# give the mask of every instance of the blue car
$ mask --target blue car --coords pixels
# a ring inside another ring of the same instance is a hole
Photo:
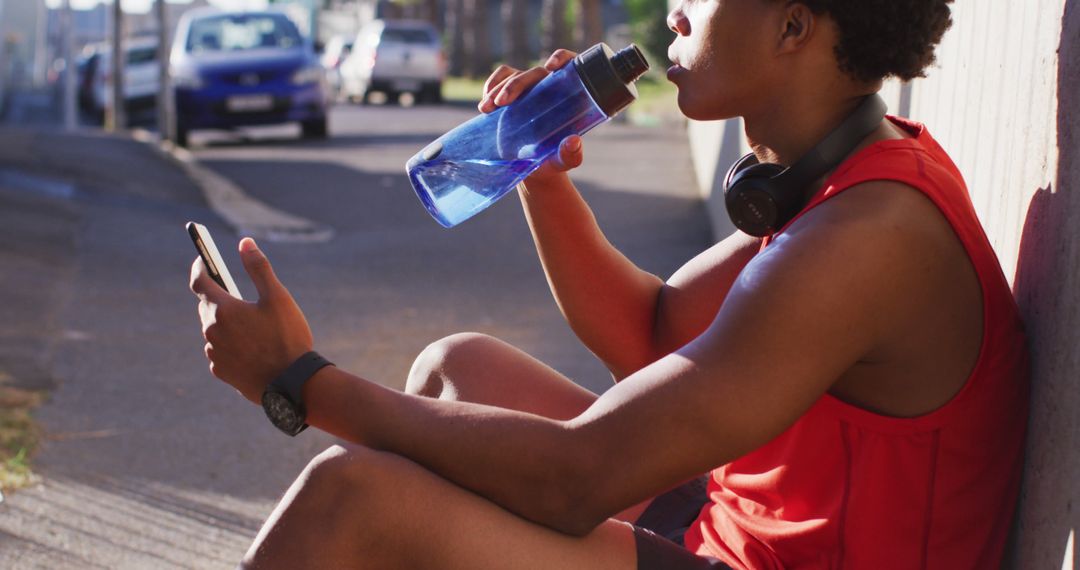
[[[170,76],[174,91],[175,112],[174,137],[178,145],[187,146],[189,133],[196,129],[230,129],[234,127],[300,122],[304,138],[323,138],[327,136],[327,93],[324,71],[310,46],[290,19],[281,12],[224,12],[212,9],[190,11],[180,20],[171,53]]]

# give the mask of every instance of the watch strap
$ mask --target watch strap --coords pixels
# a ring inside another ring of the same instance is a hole
[[[271,382],[272,386],[285,393],[294,403],[302,405],[303,401],[302,391],[304,385],[317,371],[326,366],[333,365],[330,361],[313,350],[304,354],[294,361],[290,366]]]

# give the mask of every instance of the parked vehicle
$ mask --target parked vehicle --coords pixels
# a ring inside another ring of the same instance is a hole
[[[157,51],[158,41],[154,38],[134,38],[125,42],[124,84],[123,89],[125,110],[128,116],[136,119],[140,116],[153,116],[152,112],[155,108],[160,79]],[[111,46],[107,44],[97,44],[87,47],[77,67],[79,71],[78,82],[78,99],[83,110],[98,119],[102,118],[106,108],[112,105],[112,61]]]
[[[341,79],[340,68],[351,52],[355,38],[347,36],[334,36],[326,45],[322,55],[320,61],[326,71],[328,89],[332,99],[337,100],[341,95]]]
[[[327,99],[324,73],[310,44],[306,42],[295,25],[284,13],[273,11],[227,12],[206,8],[187,12],[180,21],[172,48],[170,73],[175,93],[175,137],[178,145],[187,145],[189,133],[196,129],[228,129],[245,126],[300,122],[304,138],[322,138],[327,136]]]
[[[349,99],[366,102],[370,94],[377,91],[385,93],[390,100],[402,93],[411,93],[420,101],[440,102],[442,98],[441,90],[445,72],[445,60],[439,34],[432,25],[426,22],[402,20],[375,20],[361,29],[354,42],[352,52],[340,68],[343,92]]]

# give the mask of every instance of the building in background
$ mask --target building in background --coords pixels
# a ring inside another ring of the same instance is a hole
[[[157,35],[158,31],[157,19],[153,9],[145,13],[127,14],[126,19],[127,32],[131,36]],[[171,37],[172,33],[176,28],[182,15],[191,10],[210,6],[209,0],[191,0],[190,3],[183,4],[166,2],[166,16],[167,26]]]
[[[73,10],[74,42],[75,52],[80,53],[86,46],[104,42],[108,40],[111,27],[111,6],[100,3],[87,10]],[[145,13],[125,13],[125,35],[129,37],[152,36],[157,34],[158,28],[155,14],[152,10]],[[46,28],[47,41],[43,45],[48,61],[55,61],[59,56],[59,48],[61,44],[61,10],[48,10]],[[189,10],[210,6],[208,0],[192,0],[185,4],[166,2],[167,25],[171,33],[176,27],[181,16]]]
[[[41,42],[39,36],[43,34],[44,22],[46,11],[44,0],[0,0],[0,74],[0,91],[32,84],[37,79],[43,82],[45,60],[37,56]],[[39,58],[41,67],[36,73],[34,67]]]
[[[548,46],[582,49],[601,39],[620,45],[629,42],[626,0],[358,0],[264,0],[266,4],[286,11],[318,49],[337,36],[355,36],[364,24],[376,18],[391,19],[410,18],[430,21],[443,35],[449,74],[483,78],[501,61],[520,67],[532,65],[547,54],[540,53]],[[22,89],[45,89],[61,77],[65,65],[61,57],[61,9],[48,7],[45,0],[0,0],[0,115],[3,111],[5,94]],[[111,4],[100,0],[90,8],[72,10],[74,54],[81,54],[87,46],[108,41],[111,27]],[[124,33],[131,37],[157,34],[155,13],[151,10],[146,13],[126,13]],[[211,5],[212,0],[166,0],[168,25],[171,34],[184,12]],[[575,22],[580,23],[580,14],[594,14],[599,16],[599,36],[586,38],[581,25],[575,34]],[[548,22],[558,14],[559,30],[554,35]]]
[[[336,35],[354,36],[362,25],[374,18],[391,19],[417,19],[429,21],[442,33],[448,55],[451,74],[469,73],[484,76],[495,62],[510,61],[509,52],[515,48],[527,54],[527,60],[516,65],[528,65],[540,58],[544,43],[542,24],[546,11],[553,6],[566,8],[567,3],[555,4],[548,0],[417,0],[409,2],[386,0],[312,0],[320,3],[318,24],[316,28],[316,45],[323,45]],[[601,37],[592,39],[572,38],[571,24],[580,18],[567,18],[566,38],[553,42],[560,47],[583,49],[595,41],[608,38],[617,43],[629,42],[627,33],[628,13],[624,0],[568,0],[573,13],[580,12],[584,4],[595,4],[600,18]],[[514,11],[523,12],[523,33],[510,33]],[[277,4],[285,4],[290,0],[277,0]],[[515,41],[523,45],[512,46]]]

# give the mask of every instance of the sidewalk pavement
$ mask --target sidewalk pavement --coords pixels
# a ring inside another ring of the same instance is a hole
[[[165,220],[178,237],[173,247],[190,257],[179,218],[212,217],[199,192],[179,168],[162,160],[153,149],[126,137],[90,132],[69,135],[58,131],[0,128],[0,298],[5,306],[0,324],[0,368],[4,384],[52,390],[50,398],[35,414],[43,430],[34,470],[43,478],[38,486],[7,494],[0,508],[0,568],[96,568],[225,567],[235,562],[255,523],[220,509],[232,499],[193,498],[155,485],[172,471],[184,471],[185,463],[175,446],[157,437],[157,447],[124,436],[137,431],[156,433],[170,430],[168,408],[176,408],[178,382],[168,391],[146,389],[169,370],[168,352],[176,352],[176,344],[145,351],[139,348],[169,339],[159,334],[154,298],[182,300],[189,261],[154,255],[161,245],[146,241]],[[164,476],[143,478],[135,467],[154,463]],[[180,330],[198,332],[190,317]],[[186,366],[189,375],[206,371],[203,367]],[[188,414],[198,404],[188,401]],[[159,273],[156,283],[147,272]]]
[[[197,190],[174,168],[150,168],[132,173],[133,164],[159,162],[148,149],[126,137],[86,133],[73,135],[23,128],[1,127],[0,132],[0,245],[0,266],[0,294],[5,301],[5,316],[0,321],[0,385],[37,390],[57,387],[49,365],[56,339],[61,336],[56,312],[70,296],[74,280],[75,243],[83,212],[81,204],[88,200],[158,200],[170,204],[177,202],[201,205]]]
[[[283,439],[252,406],[208,376],[192,300],[186,289],[187,270],[194,255],[181,226],[188,219],[216,220],[199,190],[181,169],[150,148],[127,137],[0,129],[0,222],[22,219],[42,232],[35,237],[15,232],[0,248],[0,263],[18,259],[28,274],[0,280],[0,299],[22,299],[24,313],[5,332],[5,339],[33,329],[38,314],[42,333],[24,341],[46,384],[57,388],[38,414],[45,439],[35,463],[44,483],[9,495],[0,506],[0,568],[229,568],[235,563],[287,485],[313,455],[334,441],[329,435],[310,431],[295,440]],[[485,243],[496,258],[473,261],[510,290],[484,291],[467,278],[452,274],[458,258],[448,259],[426,232],[422,249],[443,260],[370,258],[388,243],[365,244],[366,234],[340,235],[323,246],[300,244],[278,246],[271,256],[318,329],[317,336],[345,366],[394,378],[434,330],[505,330],[512,340],[573,378],[587,379],[595,390],[606,385],[602,367],[575,342],[559,318],[521,234],[522,219],[492,215],[456,232],[454,239]],[[613,125],[589,136],[610,144],[590,144],[587,165],[575,176],[612,242],[642,266],[664,276],[711,242],[707,219],[694,190],[685,136],[679,129],[650,129]],[[354,279],[340,279],[341,259],[366,259],[371,266]],[[416,291],[432,291],[431,279],[439,279],[438,294],[459,303],[427,299],[420,305],[401,302]],[[358,316],[340,317],[342,299],[368,303],[348,307]],[[221,222],[211,223],[213,232],[228,231]],[[0,352],[0,371],[11,356]]]

